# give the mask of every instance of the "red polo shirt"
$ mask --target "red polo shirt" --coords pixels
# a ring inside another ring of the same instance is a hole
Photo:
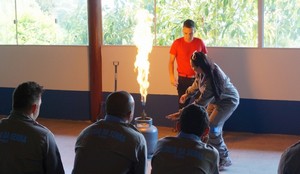
[[[190,58],[194,51],[200,51],[206,54],[207,54],[207,49],[203,41],[199,38],[195,38],[190,42],[185,42],[183,37],[176,39],[173,43],[170,50],[170,54],[175,55],[177,64],[177,70],[179,75],[184,76],[192,76],[195,74],[190,65]]]

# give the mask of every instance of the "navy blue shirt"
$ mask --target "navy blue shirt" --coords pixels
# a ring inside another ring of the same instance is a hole
[[[212,146],[202,142],[198,136],[192,134],[188,134],[180,132],[177,137],[167,137],[160,139],[157,143],[151,163],[152,167],[151,174],[160,174],[165,173],[180,174],[184,173],[191,174],[219,174],[218,168],[219,158],[218,151]]]
[[[28,173],[33,174],[64,174],[64,171],[59,151],[55,141],[54,136],[47,128],[41,125],[29,117],[16,112],[12,112],[10,116],[1,120],[0,123],[0,174],[24,174]]]
[[[75,154],[76,152],[74,163],[73,174],[92,174],[96,173],[119,174],[142,174],[146,173],[147,165],[147,150],[145,138],[134,126],[115,116],[110,115],[106,115],[105,119],[99,121],[89,126],[82,131],[77,139],[75,147]]]

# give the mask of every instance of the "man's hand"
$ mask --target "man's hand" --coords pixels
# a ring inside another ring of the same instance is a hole
[[[205,135],[201,137],[201,141],[205,143],[208,143],[209,137],[208,133],[207,135]]]
[[[180,111],[172,114],[167,115],[166,118],[172,120],[173,121],[175,121],[179,120],[181,112],[180,114]]]
[[[178,86],[178,82],[177,79],[173,78],[172,80],[171,78],[171,84],[176,87]]]
[[[180,97],[179,101],[181,104],[185,103],[185,102],[187,98],[187,94],[184,94]]]

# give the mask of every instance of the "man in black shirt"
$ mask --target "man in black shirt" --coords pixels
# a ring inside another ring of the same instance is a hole
[[[78,137],[76,142],[75,149],[76,156],[74,162],[73,174],[95,174],[99,173],[108,174],[145,174],[147,167],[147,150],[145,138],[130,122],[132,121],[134,113],[134,105],[135,105],[133,97],[127,91],[116,91],[109,95],[106,101],[106,113],[105,118],[98,121],[92,124],[83,130]]]
[[[44,88],[35,82],[26,82],[19,85],[15,90],[13,94],[13,108],[11,113],[8,117],[1,120],[0,123],[0,174],[23,174],[27,173],[46,174],[64,174],[64,171],[59,151],[55,141],[54,136],[50,130],[35,121],[39,114],[41,103],[41,96]]]

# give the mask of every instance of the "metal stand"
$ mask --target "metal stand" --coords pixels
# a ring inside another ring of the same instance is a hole
[[[114,91],[117,91],[117,66],[119,65],[119,61],[113,61],[113,65],[115,66],[115,78],[114,76],[115,80],[115,85],[114,83],[115,86]]]

